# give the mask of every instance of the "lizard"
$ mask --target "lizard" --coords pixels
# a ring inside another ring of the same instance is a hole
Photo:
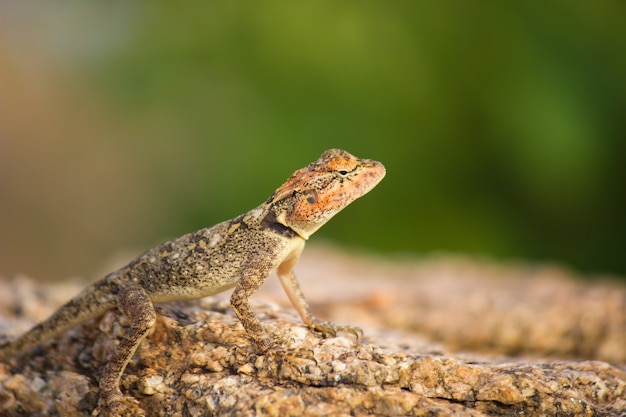
[[[358,340],[363,332],[357,327],[336,325],[316,318],[312,313],[296,278],[293,269],[309,237],[336,214],[356,199],[367,193],[381,181],[386,173],[384,165],[377,161],[358,158],[342,149],[331,149],[322,153],[319,159],[296,171],[261,205],[235,218],[164,243],[146,252],[121,268],[87,287],[46,319],[19,337],[0,346],[0,359],[18,355],[72,327],[117,308],[130,321],[130,329],[112,353],[99,379],[100,403],[114,413],[120,412],[125,401],[137,403],[135,399],[123,395],[119,386],[122,374],[140,344],[153,330],[157,317],[153,303],[201,298],[234,288],[229,302],[248,336],[262,354],[274,346],[250,306],[249,300],[274,269],[290,301],[307,327],[326,336],[336,336],[337,331],[353,333]]]

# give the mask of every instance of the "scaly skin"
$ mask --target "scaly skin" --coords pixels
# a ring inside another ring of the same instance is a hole
[[[17,339],[0,347],[0,359],[20,354],[63,331],[80,323],[99,316],[108,310],[117,308],[131,321],[131,328],[128,335],[115,350],[103,372],[100,381],[102,403],[114,413],[122,410],[124,402],[134,402],[129,398],[125,398],[119,389],[119,380],[126,366],[142,340],[151,333],[156,319],[153,303],[204,297],[235,287],[231,297],[231,305],[246,331],[262,353],[271,347],[271,341],[250,307],[249,299],[267,279],[271,271],[275,269],[290,300],[307,326],[314,330],[333,336],[339,331],[351,332],[358,338],[362,333],[360,329],[348,326],[337,326],[317,319],[312,314],[292,270],[309,236],[354,200],[370,191],[385,175],[385,167],[377,161],[356,158],[344,150],[332,149],[323,153],[318,160],[297,171],[265,202],[256,208],[238,217],[178,238],[150,250],[117,271],[88,287],[45,320]]]

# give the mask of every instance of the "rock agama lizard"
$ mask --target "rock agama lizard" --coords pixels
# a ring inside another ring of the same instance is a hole
[[[121,375],[140,343],[152,330],[156,320],[155,303],[204,297],[235,287],[230,300],[232,307],[247,333],[261,352],[266,352],[273,344],[250,307],[249,299],[275,269],[287,295],[304,322],[311,329],[333,336],[339,331],[352,332],[359,338],[362,330],[349,326],[337,326],[313,317],[294,274],[293,269],[309,237],[332,217],[356,199],[370,191],[385,175],[385,167],[378,161],[357,158],[344,150],[332,149],[324,152],[318,160],[297,171],[261,205],[238,217],[178,238],[151,249],[128,264],[88,287],[64,305],[46,320],[37,325],[20,337],[0,347],[0,359],[15,356],[73,326],[101,315],[108,310],[118,308],[131,322],[130,330],[111,356],[99,380],[101,402],[113,412],[121,408],[123,402],[134,400],[123,396],[119,387]]]

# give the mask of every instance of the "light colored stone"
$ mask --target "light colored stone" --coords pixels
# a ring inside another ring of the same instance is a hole
[[[123,392],[136,398],[149,416],[241,415],[246,416],[388,416],[465,415],[469,416],[572,415],[621,416],[626,412],[626,367],[623,318],[626,289],[621,284],[581,282],[553,269],[528,269],[452,259],[400,265],[377,261],[375,268],[367,266],[368,260],[333,255],[317,250],[322,267],[317,265],[315,285],[325,286],[328,298],[312,297],[312,307],[317,314],[340,324],[346,323],[338,313],[352,317],[365,328],[366,339],[358,344],[350,334],[327,340],[316,337],[302,325],[292,308],[279,309],[274,302],[283,303],[280,287],[271,287],[256,297],[255,311],[279,347],[260,356],[231,311],[224,308],[224,297],[168,304],[161,309],[155,331],[139,348],[120,381]],[[0,416],[90,415],[98,402],[97,380],[110,352],[129,328],[118,312],[112,312],[67,332],[21,356],[0,364]],[[60,301],[55,297],[36,301],[44,304],[27,316],[14,317],[10,307],[0,306],[0,315],[21,329],[41,318],[38,310],[51,311]],[[45,295],[53,286],[23,280],[0,280],[0,294],[16,293],[18,285]],[[339,297],[333,286],[333,262],[351,286],[358,282],[358,290]],[[305,294],[309,287],[306,258],[302,275]],[[574,331],[582,344],[573,344],[570,332]],[[352,278],[346,264],[354,264]],[[598,359],[614,358],[613,364]],[[24,294],[22,300],[34,300]]]

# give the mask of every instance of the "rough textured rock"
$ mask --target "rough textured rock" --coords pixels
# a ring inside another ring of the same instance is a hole
[[[539,269],[454,259],[394,262],[336,255],[337,251],[311,250],[298,269],[304,290],[318,315],[343,324],[363,325],[367,337],[358,344],[348,335],[322,340],[304,328],[292,309],[272,302],[289,305],[276,282],[272,282],[255,297],[255,310],[280,349],[259,356],[228,306],[228,296],[161,305],[156,331],[140,348],[121,379],[123,393],[134,396],[150,416],[260,415],[271,416],[312,415],[446,416],[451,415],[490,416],[551,415],[626,416],[626,286],[615,283],[590,283],[581,281],[554,267]],[[109,353],[127,330],[125,320],[114,310],[16,358],[0,363],[0,416],[91,415],[98,401],[97,379]],[[23,278],[0,281],[0,333],[18,333],[46,315],[83,285],[38,284]]]

